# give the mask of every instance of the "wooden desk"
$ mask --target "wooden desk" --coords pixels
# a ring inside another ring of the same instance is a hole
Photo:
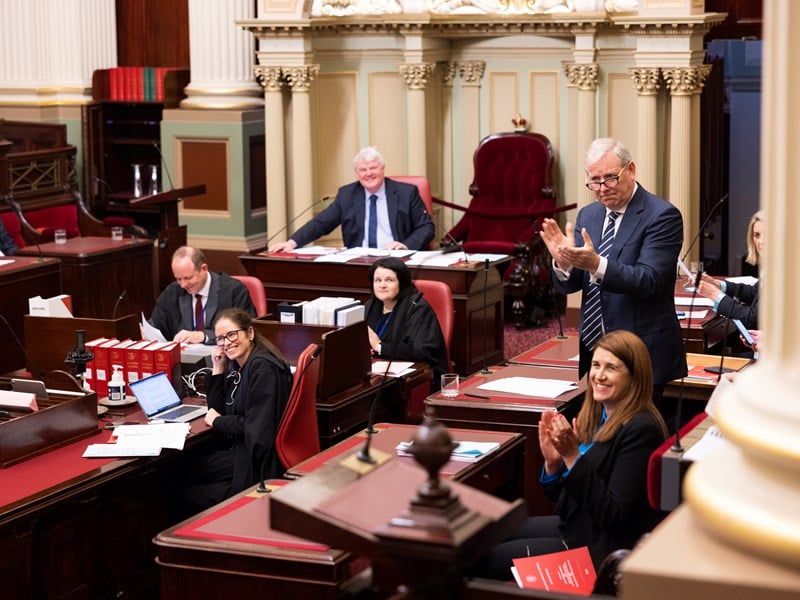
[[[664,396],[670,398],[677,398],[682,394],[683,399],[702,402],[707,402],[716,387],[718,378],[717,374],[701,371],[705,367],[719,367],[722,356],[692,353],[687,352],[686,357],[691,376],[692,367],[696,367],[695,371],[708,378],[707,379],[687,378],[674,380],[668,383],[665,389]],[[753,359],[736,357],[724,356],[722,367],[738,371],[753,363]]]
[[[53,258],[34,258],[22,256],[0,257],[0,262],[12,261],[6,264],[0,264],[0,313],[7,321],[12,331],[21,342],[24,337],[23,316],[28,313],[28,298],[35,296],[51,297],[61,293],[61,275],[60,260]],[[0,325],[3,333],[0,339],[5,340],[0,357],[0,373],[7,373],[24,367],[26,362],[24,353],[17,343],[15,343],[4,325]]]
[[[477,431],[473,429],[449,429],[450,435],[457,441],[461,440],[479,442],[500,442],[500,447],[489,455],[474,463],[454,461],[447,462],[440,471],[441,477],[468,484],[484,491],[510,499],[514,499],[520,496],[522,491],[518,475],[523,467],[524,440],[521,434],[496,431]],[[354,449],[363,447],[367,434],[362,431],[287,470],[287,477],[294,478],[306,476],[327,464],[333,463]],[[413,458],[396,456],[396,446],[401,442],[410,441],[418,429],[417,425],[380,423],[376,426],[377,432],[373,436],[371,447],[388,454],[401,461],[415,465]]]
[[[119,295],[125,290],[126,294],[117,309],[117,315],[132,312],[150,314],[155,304],[155,295],[153,269],[153,244],[151,240],[131,240],[113,241],[109,238],[99,237],[79,237],[68,239],[65,244],[46,243],[40,245],[42,255],[61,259],[62,290],[72,296],[74,316],[112,318]],[[28,256],[38,256],[39,252],[35,246],[29,246],[20,250],[18,254]]]
[[[255,486],[157,535],[154,540],[158,554],[156,560],[160,574],[160,598],[164,600],[192,598],[266,598],[279,597],[285,600],[304,600],[308,598],[339,598],[343,588],[353,584],[352,555],[315,542],[281,533],[270,527],[269,495],[257,493]],[[286,481],[269,481],[266,488],[272,491],[279,489]]]
[[[451,344],[451,357],[459,374],[466,375],[480,369],[484,363],[484,343],[486,352],[486,364],[495,364],[503,361],[504,285],[497,268],[484,269],[484,264],[468,263],[448,267],[410,266],[413,278],[443,281],[452,291],[455,313],[454,329]],[[363,301],[369,297],[371,290],[367,274],[372,263],[365,261],[342,263],[319,263],[307,258],[288,258],[284,256],[246,255],[239,258],[249,274],[255,276],[264,282],[271,312],[275,312],[278,301],[296,302],[313,299],[322,295],[338,295],[356,298]],[[508,257],[494,263],[495,267],[512,259]],[[484,288],[486,297],[486,307],[484,319]]]
[[[184,452],[165,451],[157,458],[113,459],[84,459],[82,454],[88,444],[105,442],[112,432],[100,429],[91,437],[63,446],[0,471],[0,579],[4,586],[0,596],[11,598],[150,598],[156,596],[157,575],[154,562],[155,550],[149,540],[168,526],[165,499],[171,483],[168,475],[173,461],[199,445],[207,429],[203,419],[192,421],[192,435]],[[127,408],[128,418],[136,418],[137,411]]]
[[[539,475],[544,463],[538,443],[538,424],[543,411],[554,408],[571,419],[580,408],[586,388],[586,378],[580,380],[574,391],[566,393],[554,400],[538,396],[524,396],[494,393],[477,390],[477,393],[488,395],[489,399],[472,398],[464,395],[486,381],[514,376],[577,381],[577,372],[564,368],[512,365],[496,369],[489,375],[476,374],[461,383],[461,395],[454,398],[444,398],[439,393],[429,396],[425,405],[434,410],[437,418],[447,426],[452,428],[483,429],[521,433],[525,439],[525,467],[518,475],[524,482],[524,494],[531,515],[552,514],[554,509],[553,503],[544,495],[538,482]]]
[[[704,353],[721,342],[725,338],[736,329],[732,325],[728,325],[725,319],[719,316],[709,307],[697,306],[692,311],[708,310],[706,316],[702,319],[691,319],[685,318],[679,320],[681,327],[686,352]],[[675,284],[675,297],[691,298],[692,294],[684,289],[684,280],[678,279]],[[676,310],[684,311],[688,315],[689,305],[676,305]],[[702,298],[698,294],[697,298]]]

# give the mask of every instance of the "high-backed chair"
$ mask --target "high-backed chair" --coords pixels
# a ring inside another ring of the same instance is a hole
[[[452,368],[452,364],[450,360],[450,348],[454,322],[454,306],[451,289],[444,283],[439,281],[418,279],[413,282],[418,290],[423,293],[423,297],[431,306],[436,316],[443,334],[447,351],[447,364]]]
[[[320,362],[318,357],[323,347],[312,343],[299,355],[290,396],[276,435],[275,448],[281,463],[288,469],[319,452],[320,448],[316,409],[317,389]]]
[[[416,186],[429,214],[433,219],[433,200],[429,182],[426,177],[417,175],[392,175],[387,177],[390,179],[400,182],[411,184]],[[432,248],[431,244],[428,248]]]
[[[14,212],[7,211],[0,213],[0,220],[2,220],[4,228],[18,248],[23,248],[26,244],[22,234],[21,224],[18,218]]]
[[[234,275],[233,278],[242,282],[247,288],[252,302],[256,310],[256,316],[261,317],[267,315],[267,299],[263,282],[254,276],[250,276]]]

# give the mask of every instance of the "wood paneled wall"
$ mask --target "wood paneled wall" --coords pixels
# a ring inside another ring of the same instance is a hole
[[[189,33],[189,17],[188,0],[116,0],[117,44],[118,66],[165,66],[190,68]]]

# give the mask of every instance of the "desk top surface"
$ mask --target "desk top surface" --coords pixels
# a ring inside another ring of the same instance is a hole
[[[0,257],[0,275],[4,275],[14,273],[25,270],[31,270],[43,267],[57,267],[60,261],[53,257],[26,256],[17,254],[13,256],[4,256]]]
[[[17,255],[59,257],[89,256],[120,251],[128,251],[134,248],[138,248],[152,246],[152,240],[134,239],[127,238],[117,241],[107,237],[82,236],[70,238],[63,244],[58,244],[51,242],[40,244],[38,248],[34,245],[23,248],[18,251]]]
[[[293,262],[298,265],[318,265],[329,268],[335,265],[345,265],[351,267],[369,267],[376,261],[387,256],[356,256],[346,261],[329,262],[325,261],[317,261],[319,254],[304,254],[300,252],[285,252],[273,253],[263,252],[258,254],[239,256],[243,263],[250,262],[268,262],[273,261],[279,263]],[[424,259],[418,264],[409,265],[410,270],[448,270],[465,271],[469,272],[483,270],[485,266],[485,261],[465,261],[461,259],[450,265],[425,264]],[[490,265],[495,266],[510,262],[513,257],[506,255],[490,262]]]

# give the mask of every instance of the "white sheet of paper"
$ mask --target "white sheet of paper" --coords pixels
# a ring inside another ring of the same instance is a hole
[[[13,259],[2,259],[4,260],[0,260],[0,266],[5,266],[3,265],[11,264],[15,262]]]
[[[702,310],[698,311],[691,311],[683,315],[679,315],[678,318],[680,320],[686,320],[690,318],[692,321],[696,321],[701,320],[705,318],[708,312],[707,310]]]
[[[484,253],[475,253],[471,254],[467,254],[468,260],[472,262],[479,262],[484,263],[487,258],[490,262],[494,262],[505,258],[509,255],[502,254]]]
[[[161,451],[161,446],[121,446],[117,444],[100,443],[96,444],[91,444],[87,447],[82,456],[88,458],[109,458],[120,457],[118,458],[145,456],[159,456]]]
[[[319,245],[311,245],[289,251],[286,251],[289,253],[307,255],[321,255],[337,253],[341,250],[337,247],[331,247]]]
[[[693,275],[683,261],[679,258],[677,262],[679,268],[683,274],[687,277],[691,278],[694,276]]]
[[[690,306],[699,307],[713,307],[714,301],[708,298],[696,296],[693,302],[691,296],[679,297],[681,296],[675,296],[675,302],[676,306],[686,307]]]
[[[703,459],[710,453],[723,446],[731,444],[721,432],[716,425],[712,425],[701,438],[684,453],[683,458],[690,461],[698,461]]]
[[[499,379],[487,382],[477,387],[477,389],[499,392],[511,393],[528,396],[536,396],[550,398],[555,398],[568,391],[575,389],[577,383],[561,380],[536,378],[516,376]]]
[[[187,423],[162,423],[160,424],[134,425],[122,425],[115,428],[112,435],[117,438],[117,445],[124,446],[169,448],[182,450],[191,426]]]
[[[150,341],[165,342],[167,341],[161,331],[149,324],[142,311],[141,316],[141,331],[142,335],[145,339]]]
[[[449,266],[463,260],[463,253],[455,252],[445,254],[438,249],[433,251],[418,251],[405,263],[409,266],[422,265],[429,266]]]
[[[751,276],[736,276],[732,277],[727,277],[725,280],[734,283],[740,283],[748,285],[754,285],[758,283],[758,278]]]
[[[704,410],[709,416],[714,417],[714,411],[720,397],[724,394],[728,393],[729,388],[733,386],[735,382],[730,381],[724,374],[719,380],[708,400]]]
[[[395,376],[401,376],[407,373],[413,372],[413,362],[403,361],[392,361],[390,366],[389,361],[377,360],[372,363],[372,374],[382,376],[386,371],[388,365],[389,367],[388,375]]]

